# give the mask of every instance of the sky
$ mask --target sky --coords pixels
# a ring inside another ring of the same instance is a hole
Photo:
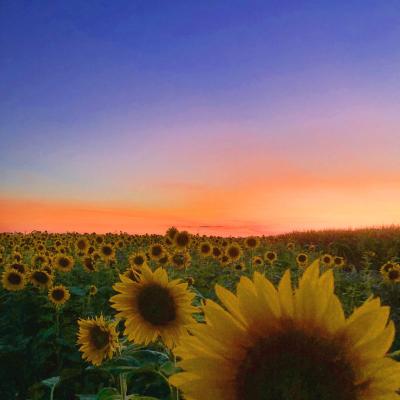
[[[104,1],[36,1],[2,0],[0,10],[0,231],[52,231],[161,233],[173,225],[194,233],[226,235],[271,234],[296,230],[360,227],[400,223],[400,1],[250,1],[246,0]]]

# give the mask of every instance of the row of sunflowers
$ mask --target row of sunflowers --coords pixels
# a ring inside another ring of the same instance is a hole
[[[165,235],[91,234],[33,232],[29,234],[0,234],[1,289],[0,294],[0,370],[0,393],[11,399],[124,399],[284,399],[395,399],[400,388],[400,364],[396,362],[400,347],[399,323],[400,319],[400,267],[395,248],[388,258],[377,261],[376,248],[365,246],[361,259],[356,264],[338,241],[305,243],[295,236],[282,238],[252,236],[243,238],[205,237],[170,228]]]

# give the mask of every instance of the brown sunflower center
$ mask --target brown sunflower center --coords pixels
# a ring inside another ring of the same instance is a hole
[[[233,258],[238,257],[240,253],[239,254],[239,249],[236,247],[230,247],[228,250],[228,255]]]
[[[95,326],[90,329],[90,336],[91,342],[94,346],[95,348],[99,350],[104,348],[105,346],[109,344],[109,336],[108,332],[103,331],[99,326]]]
[[[77,245],[78,249],[83,250],[86,248],[86,242],[83,240],[79,240],[77,243]]]
[[[25,269],[24,265],[16,263],[12,264],[11,263],[11,268],[12,268],[20,272],[21,273],[25,273]]]
[[[61,257],[58,261],[58,265],[62,268],[66,269],[67,268],[70,266],[70,262],[68,258],[64,257]]]
[[[395,280],[399,278],[400,274],[400,272],[395,269],[393,269],[388,272],[388,276],[390,280]]]
[[[301,263],[306,261],[306,256],[302,254],[303,255],[299,255],[298,257],[298,261],[301,262]]]
[[[257,243],[256,241],[257,240],[253,238],[249,238],[247,241],[247,243],[248,247],[252,247],[251,248],[255,247]]]
[[[63,299],[65,295],[65,293],[63,289],[54,289],[51,294],[54,300],[59,301]]]
[[[102,251],[105,256],[110,256],[112,253],[112,248],[109,246],[103,246]]]
[[[176,244],[181,247],[184,247],[188,244],[189,240],[189,236],[185,233],[179,233],[176,237]]]
[[[274,260],[275,258],[275,254],[271,252],[267,254],[267,258],[270,260]]]
[[[337,340],[330,340],[323,337],[311,336],[297,330],[291,329],[287,332],[274,335],[260,341],[248,351],[247,355],[238,369],[236,381],[236,398],[242,400],[357,400],[359,394],[355,383],[355,375],[352,367],[346,357],[341,343]]]
[[[10,273],[8,276],[8,280],[10,284],[15,285],[19,285],[22,281],[22,279],[20,275],[16,273]]]
[[[211,249],[209,245],[207,244],[203,244],[201,247],[201,252],[205,254],[209,253]]]
[[[147,321],[153,325],[160,326],[166,325],[176,318],[176,311],[175,302],[168,289],[165,288],[156,284],[151,284],[142,288],[137,299],[137,304],[140,315]]]
[[[35,271],[33,275],[33,279],[42,284],[44,284],[48,283],[49,279],[49,278],[48,274],[42,271]]]
[[[218,247],[214,247],[212,252],[214,257],[218,257],[220,256],[222,252],[221,251]]]
[[[139,256],[141,255],[137,256],[134,259],[134,263],[135,265],[139,265],[139,266],[143,264],[144,263],[144,259],[143,256]]]
[[[162,248],[159,246],[153,246],[151,252],[152,250],[152,255],[157,257],[158,255],[159,257],[162,253]]]

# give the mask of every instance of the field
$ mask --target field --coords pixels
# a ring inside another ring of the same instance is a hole
[[[165,235],[91,234],[52,234],[44,232],[0,234],[1,287],[0,292],[0,389],[1,399],[100,399],[170,399],[199,398],[195,379],[189,387],[180,371],[201,369],[202,382],[209,382],[210,395],[204,394],[204,399],[216,398],[221,388],[212,379],[211,374],[230,370],[219,357],[226,343],[232,343],[233,332],[247,332],[255,338],[263,328],[276,332],[275,354],[264,342],[259,349],[267,349],[278,365],[286,365],[282,355],[286,352],[295,364],[298,349],[282,343],[285,323],[273,328],[269,321],[296,321],[296,332],[323,332],[314,347],[324,344],[352,313],[367,300],[367,304],[342,331],[354,338],[351,353],[364,372],[387,352],[393,360],[400,359],[400,264],[400,227],[361,230],[308,232],[266,237],[229,238],[196,236],[170,228]],[[270,395],[262,397],[256,382],[243,362],[235,374],[241,374],[236,394],[225,394],[229,399],[243,392],[242,399],[273,399],[275,392],[262,386]],[[355,396],[338,398],[389,399],[389,391],[398,389],[395,382],[381,380],[388,390],[377,393],[373,382],[382,379],[372,372],[362,385],[352,387]],[[319,361],[319,369],[329,368],[333,382],[347,382],[344,371],[350,362],[349,349],[343,365],[321,360],[312,352],[312,363],[299,356],[310,369]],[[277,379],[276,373],[256,362],[250,350],[246,356],[266,378]],[[389,319],[394,322],[396,333],[393,338],[392,325],[387,323],[388,309],[371,298],[380,297],[382,305],[391,307]],[[331,288],[330,273],[334,278],[334,291],[344,310],[343,319]],[[308,399],[280,391],[280,399]],[[289,280],[296,289],[304,276],[293,304]],[[238,297],[230,295],[222,287],[235,294],[239,282]],[[316,268],[327,273],[320,279]],[[280,289],[278,293],[264,278]],[[217,305],[223,305],[230,313],[224,311]],[[206,362],[207,356],[215,365]],[[331,321],[339,321],[334,328]]]

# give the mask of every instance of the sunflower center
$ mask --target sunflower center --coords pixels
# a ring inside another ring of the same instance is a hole
[[[394,280],[398,278],[399,278],[400,274],[398,270],[393,269],[389,271],[388,274],[389,279]]]
[[[166,325],[176,318],[176,309],[174,300],[169,291],[165,288],[155,284],[151,284],[143,288],[138,295],[137,304],[139,312],[144,319],[153,325],[160,326]]]
[[[235,247],[231,247],[228,252],[229,256],[233,257],[237,257],[239,254],[239,250]]]
[[[152,249],[152,255],[155,256],[160,256],[162,252],[162,248],[159,246],[154,246]]]
[[[298,259],[300,263],[301,262],[305,262],[306,260],[306,256],[304,255],[299,255]]]
[[[64,290],[60,289],[54,289],[52,292],[52,297],[57,301],[59,301],[63,299],[64,297]]]
[[[357,388],[354,383],[355,377],[352,367],[345,357],[342,346],[337,342],[319,337],[311,337],[300,331],[292,330],[290,332],[278,334],[262,340],[255,346],[248,351],[247,355],[237,371],[236,398],[242,400],[354,400],[358,398]]]
[[[134,264],[138,265],[142,265],[144,262],[144,258],[141,256],[136,256],[134,259]]]
[[[9,284],[10,283],[14,285],[19,285],[21,282],[22,281],[21,276],[15,273],[10,273],[8,277]]]
[[[44,284],[45,284],[49,281],[49,277],[45,272],[41,271],[36,271],[34,274],[34,279],[38,282]]]
[[[91,343],[99,350],[105,347],[109,342],[109,334],[101,329],[100,327],[96,326],[94,326],[90,331],[90,335]]]
[[[112,254],[112,248],[108,246],[104,246],[102,250],[103,250],[103,254],[107,256],[108,256]]]
[[[176,241],[177,245],[183,247],[187,245],[189,241],[189,238],[187,234],[181,233],[183,234],[178,234],[176,237]]]
[[[68,268],[70,263],[68,259],[63,257],[59,259],[58,263],[61,268]]]

